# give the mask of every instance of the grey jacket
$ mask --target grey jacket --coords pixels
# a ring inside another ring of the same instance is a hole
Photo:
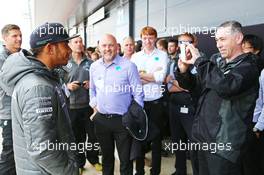
[[[71,58],[68,63],[67,66],[64,66],[64,70],[67,71],[65,80],[67,84],[68,83],[75,81],[84,82],[82,81],[90,80],[89,75],[89,73],[90,67],[93,62],[86,57],[83,57],[81,62],[79,65]],[[80,109],[84,108],[89,107],[89,90],[85,89],[82,85],[81,87],[74,91],[71,91],[70,94],[70,109]]]
[[[6,95],[6,93],[2,90],[4,89],[0,88],[0,119],[11,119],[11,97]],[[4,48],[5,49],[1,50],[0,55],[0,68],[2,67],[7,58],[11,53],[4,47]]]
[[[67,109],[63,92],[59,86],[58,80],[54,74],[50,71],[40,62],[35,58],[31,56],[25,51],[21,51],[10,56],[4,64],[0,73],[0,86],[8,95],[12,95],[12,100],[11,105],[14,151],[17,175],[78,175],[78,168],[75,159],[76,152],[69,149],[69,148],[74,141]]]

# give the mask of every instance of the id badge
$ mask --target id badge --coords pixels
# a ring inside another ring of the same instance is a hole
[[[180,113],[187,114],[188,114],[189,109],[188,108],[184,106],[185,107],[181,107],[180,109]]]

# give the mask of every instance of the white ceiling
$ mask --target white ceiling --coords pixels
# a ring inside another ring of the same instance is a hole
[[[247,0],[237,0],[233,1],[227,0],[198,0],[179,0],[180,3],[175,7],[171,5],[168,9],[173,8],[172,10],[177,10],[178,16],[168,17],[168,22],[172,21],[183,24],[187,23],[188,24],[197,25],[214,26],[222,21],[229,19],[233,19],[238,20],[244,25],[251,25],[260,23],[264,23],[264,15],[263,11],[264,1],[262,0],[255,0],[251,1]],[[28,0],[31,2],[31,6],[32,28],[33,28],[46,22],[56,22],[65,23],[70,17],[79,13],[81,2],[85,0]],[[103,0],[88,0],[87,2],[89,6],[88,9],[92,7],[94,2],[95,3],[103,2]],[[154,3],[161,0],[153,0],[149,2],[154,4]],[[177,0],[171,0],[167,2],[174,2]]]
[[[38,26],[47,22],[59,22],[65,24],[65,23],[69,17],[73,14],[81,1],[82,0],[31,0],[31,2],[30,7],[31,5],[32,28],[34,28]]]

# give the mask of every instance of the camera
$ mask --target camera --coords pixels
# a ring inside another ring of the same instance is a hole
[[[79,83],[74,83],[80,86],[84,86],[84,82],[77,82]]]
[[[180,59],[185,60],[186,58],[186,46],[192,43],[193,42],[187,41],[179,41],[178,43],[180,47],[180,57],[179,55]]]

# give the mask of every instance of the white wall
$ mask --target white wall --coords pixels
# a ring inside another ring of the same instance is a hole
[[[139,35],[141,28],[147,25],[153,26],[157,29],[159,37],[178,35],[183,32],[200,33],[204,32],[207,34],[207,30],[214,29],[223,22],[227,20],[237,20],[244,26],[264,23],[264,14],[263,10],[264,4],[264,0],[191,0],[149,0],[149,15],[147,9],[147,0],[135,0],[135,26],[134,31],[136,40],[139,39]],[[87,40],[88,46],[95,46],[97,42],[104,33],[111,33],[117,37],[118,42],[122,42],[122,39],[129,34],[129,30],[128,26],[129,22],[128,13],[128,4],[120,6],[120,0],[115,0],[107,8],[107,17],[101,21],[87,28]],[[167,1],[167,6],[165,6],[165,1]]]
[[[243,26],[258,24],[264,23],[264,11],[263,13],[264,1],[262,0],[218,0],[167,0],[167,10],[166,17],[167,21],[167,25],[164,29],[164,4],[165,0],[149,0],[150,4],[149,13],[149,25],[155,27],[159,32],[159,36],[164,36],[175,35],[181,33],[180,31],[187,30],[194,30],[200,28],[200,30],[208,28],[216,27],[223,22],[227,20],[236,20],[242,23]],[[135,11],[136,21],[135,32],[137,39],[139,36],[139,32],[141,28],[148,24],[146,18],[147,14],[146,11],[146,0],[135,0],[136,7]]]

